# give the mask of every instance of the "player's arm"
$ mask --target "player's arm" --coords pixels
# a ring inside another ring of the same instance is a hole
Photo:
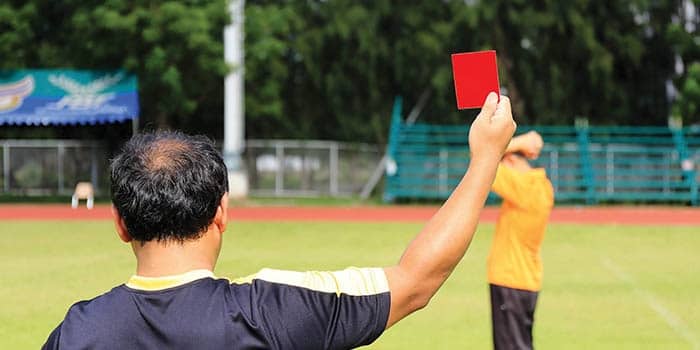
[[[526,199],[521,192],[524,185],[522,178],[515,169],[513,169],[501,162],[498,168],[495,179],[491,189],[501,197],[511,202],[516,203]],[[505,153],[518,153],[530,159],[534,159],[538,158],[544,144],[541,135],[535,131],[528,131],[530,132],[513,137],[506,148]]]
[[[530,132],[513,137],[506,148],[505,153],[520,153],[530,159],[537,159],[544,145],[541,135],[535,131],[528,131]]]
[[[495,93],[491,93],[487,98],[481,111],[472,124],[469,135],[469,141],[472,157],[467,171],[460,183],[448,199],[409,245],[397,265],[385,269],[391,295],[391,305],[387,328],[413,312],[424,307],[451,273],[466,251],[471,241],[479,219],[480,213],[493,182],[497,166],[515,129],[515,124],[512,118],[509,98],[503,96],[499,103]]]

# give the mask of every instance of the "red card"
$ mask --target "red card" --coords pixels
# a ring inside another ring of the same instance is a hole
[[[492,50],[484,51],[452,54],[451,58],[452,60],[453,75],[458,109],[475,108],[481,108],[487,96],[491,92],[496,92],[500,98],[498,73],[496,61],[496,51]]]

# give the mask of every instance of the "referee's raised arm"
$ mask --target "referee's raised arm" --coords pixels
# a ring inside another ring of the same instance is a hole
[[[468,248],[478,223],[479,217],[494,178],[498,164],[515,130],[515,123],[512,118],[510,100],[502,96],[499,103],[497,95],[492,92],[487,96],[481,111],[472,124],[469,133],[469,142],[471,153],[471,158],[468,169],[462,180],[449,198],[408,246],[397,265],[384,268],[391,294],[391,305],[387,328],[413,312],[425,307],[459,262]]]

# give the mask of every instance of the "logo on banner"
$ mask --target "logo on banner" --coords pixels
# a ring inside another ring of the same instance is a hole
[[[0,113],[4,113],[12,111],[20,107],[22,104],[25,98],[33,92],[35,86],[33,77],[30,74],[19,81],[7,84],[0,84]]]
[[[68,94],[55,103],[50,106],[51,109],[60,109],[79,110],[98,109],[115,97],[115,93],[103,93],[103,91],[118,83],[124,76],[120,73],[113,75],[106,75],[98,79],[92,81],[86,84],[82,84],[73,79],[63,75],[49,75],[48,80],[53,85],[66,91]]]

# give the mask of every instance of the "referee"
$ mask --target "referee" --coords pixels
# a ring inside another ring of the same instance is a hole
[[[340,271],[292,271],[264,269],[253,275],[231,281],[214,276],[213,272],[227,227],[228,188],[225,164],[209,139],[173,132],[140,133],[130,140],[112,162],[110,171],[114,221],[119,238],[130,245],[136,258],[136,272],[128,281],[93,299],[76,303],[68,311],[64,319],[49,336],[43,349],[349,349],[372,343],[386,329],[413,312],[425,307],[459,262],[469,246],[498,165],[515,129],[508,98],[491,93],[471,127],[469,141],[473,157],[462,180],[450,197],[408,246],[396,265],[384,268],[350,268]]]
[[[544,169],[531,167],[527,159],[537,159],[543,144],[542,137],[537,133],[532,131],[512,139],[500,164],[492,188],[503,200],[487,264],[491,300],[493,341],[495,350],[533,349],[532,332],[535,308],[542,278],[542,264],[540,256],[540,249],[553,203],[553,189]]]

